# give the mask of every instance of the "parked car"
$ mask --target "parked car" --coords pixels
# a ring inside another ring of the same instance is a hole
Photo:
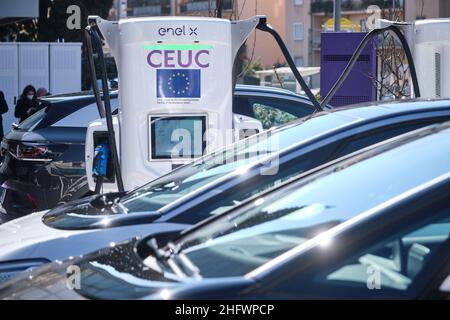
[[[9,269],[9,277],[33,264],[59,260],[69,256],[77,256],[132,237],[165,231],[171,236],[175,236],[182,230],[200,221],[219,214],[251,197],[313,168],[376,143],[424,126],[450,119],[450,100],[422,101],[361,106],[321,113],[249,138],[179,168],[134,191],[124,194],[99,195],[79,200],[46,212],[36,213],[0,226],[0,260],[5,267],[11,262],[22,261],[21,268]]]
[[[84,159],[84,147],[87,124],[100,117],[92,94],[81,93],[49,97],[42,99],[47,106],[34,114],[18,125],[5,136],[1,144],[1,152],[4,157],[0,170],[0,181],[2,185],[3,193],[1,198],[2,212],[9,214],[7,218],[16,217],[33,211],[46,209],[55,206],[58,200],[72,183],[85,174]],[[113,93],[111,102],[113,107],[117,108],[117,93]]]
[[[4,161],[0,169],[0,179],[3,184],[3,194],[1,198],[1,205],[8,216],[2,216],[4,220],[9,219],[32,212],[55,207],[60,202],[66,202],[90,194],[85,177],[84,149],[86,130],[88,123],[99,118],[94,96],[90,93],[55,96],[44,100],[50,105],[26,120],[4,137],[1,149],[5,157]],[[314,112],[314,108],[311,102],[304,97],[286,90],[263,87],[239,85],[236,88],[233,109],[235,113],[253,117],[261,121],[264,128],[270,128],[310,114]],[[112,92],[111,101],[113,109],[118,107],[118,92]]]
[[[257,195],[235,208],[201,223],[187,231],[174,242],[161,246],[153,236],[111,245],[91,254],[48,265],[27,273],[0,286],[0,298],[19,299],[236,299],[378,299],[450,298],[450,289],[444,286],[450,274],[450,203],[447,198],[450,191],[450,123],[424,128],[385,142],[324,166],[306,176],[302,175],[265,193]]]

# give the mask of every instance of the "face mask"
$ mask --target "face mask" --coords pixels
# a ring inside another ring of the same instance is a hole
[[[30,100],[32,100],[34,96],[35,95],[27,95],[27,99]]]

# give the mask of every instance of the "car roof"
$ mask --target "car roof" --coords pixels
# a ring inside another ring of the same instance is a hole
[[[367,121],[374,121],[379,119],[395,117],[401,115],[443,110],[450,111],[450,99],[436,99],[434,100],[420,99],[413,100],[384,102],[374,102],[330,109],[312,114],[303,118],[297,119],[273,129],[276,131],[287,129],[294,126],[299,125],[310,119],[321,117],[326,122],[333,122],[333,120],[338,120],[340,127],[346,126],[352,123],[359,123]],[[264,135],[264,132],[259,134]]]
[[[361,118],[367,118],[371,116],[364,107],[370,106],[375,110],[375,107],[386,109],[384,110],[373,111],[375,113],[379,113],[391,110],[395,112],[403,110],[418,110],[426,108],[433,108],[450,107],[450,99],[404,99],[406,100],[401,100],[370,102],[335,108],[325,112],[339,112],[351,116]],[[253,85],[237,84],[234,91],[238,94],[251,93],[270,93],[276,95],[281,95],[296,98],[304,99],[305,101],[309,101],[309,97],[281,88]],[[75,99],[96,99],[92,90],[91,90],[47,96],[40,99],[51,102],[65,101]],[[118,98],[119,90],[110,90],[110,95],[112,99]]]
[[[294,99],[313,106],[313,104],[307,96],[298,94],[294,92],[281,88],[254,85],[236,84],[234,94],[238,96],[253,95],[273,95],[273,98],[287,98]],[[78,101],[84,101],[95,102],[95,96],[93,90],[87,90],[78,92],[60,94],[48,96],[40,98],[41,100],[46,101],[52,104],[55,103]],[[119,89],[110,90],[110,99],[116,99],[119,95]],[[328,110],[332,108],[332,107],[328,105],[323,109]]]
[[[402,112],[415,112],[434,108],[437,109],[445,109],[450,108],[450,99],[416,99],[398,100],[385,102],[385,101],[370,102],[342,107],[331,109],[333,110],[326,111],[330,113],[337,112],[349,116],[367,119],[378,114],[386,114]]]
[[[92,90],[87,90],[89,91],[84,91],[54,95],[42,97],[40,99],[51,103],[63,101],[77,100],[81,100],[90,99],[95,100],[95,96]],[[118,97],[118,90],[113,90],[115,91],[110,91],[110,96],[113,100],[114,99]]]
[[[291,91],[285,89],[272,87],[260,86],[253,85],[237,84],[234,90],[238,93],[252,92],[253,93],[270,93],[280,95],[284,95],[299,98],[308,99],[306,96],[297,94]],[[47,96],[41,99],[52,101],[79,98],[94,97],[94,92],[91,90],[84,91],[68,93]],[[110,94],[116,96],[118,95],[118,90],[111,90]]]
[[[237,84],[235,88],[235,91],[240,93],[241,92],[248,91],[260,93],[260,92],[277,94],[280,95],[285,95],[293,97],[297,97],[308,99],[306,96],[295,93],[286,89],[274,87],[263,86],[251,85]]]
[[[361,120],[392,115],[398,115],[402,113],[412,113],[426,111],[432,109],[445,109],[450,108],[450,99],[406,99],[404,100],[369,102],[349,106],[327,109],[314,115],[315,116],[323,115],[323,113],[337,114],[341,117],[344,116],[353,121],[356,118]],[[300,95],[285,89],[270,87],[236,84],[236,94],[255,93],[266,93],[293,98],[301,99],[307,102],[311,103],[306,96]],[[95,101],[95,97],[92,90],[90,91],[85,91],[45,97],[42,100],[54,103],[76,100],[90,100]],[[116,99],[119,93],[119,89],[110,92],[111,99]]]
[[[420,99],[412,99],[410,100],[404,100],[385,102],[371,102],[343,107],[334,108],[314,114],[313,117],[327,115],[331,116],[346,117],[350,121],[354,121],[355,119],[364,120],[370,120],[382,117],[398,116],[398,115],[424,112],[434,110],[450,110],[450,99],[438,99],[434,100]]]

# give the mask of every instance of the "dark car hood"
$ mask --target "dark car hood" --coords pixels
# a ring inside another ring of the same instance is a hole
[[[78,230],[117,227],[122,226],[149,223],[153,222],[162,215],[158,212],[137,212],[121,213],[121,211],[113,210],[112,207],[102,205],[101,197],[106,197],[106,202],[115,198],[120,194],[114,193],[103,195],[96,195],[80,199],[58,207],[51,210],[43,217],[43,223],[52,228],[68,230]]]
[[[137,247],[140,243],[139,239],[134,239],[127,242],[97,251],[84,257],[79,257],[60,263],[55,262],[34,270],[25,272],[0,286],[0,299],[135,299],[188,298],[195,299],[208,297],[208,291],[212,289],[218,293],[235,292],[241,288],[253,284],[252,280],[241,278],[215,279],[201,280],[188,279],[184,281],[170,280],[160,273],[144,265],[142,260],[137,254]],[[169,296],[162,294],[163,290],[167,292],[174,292]],[[221,288],[229,290],[217,290]]]
[[[153,293],[155,289],[150,280],[164,282],[165,278],[159,273],[149,269],[145,270],[141,260],[134,251],[139,239],[134,239],[127,242],[100,250],[94,253],[60,263],[56,262],[48,264],[40,268],[24,273],[20,276],[0,286],[0,299],[76,299],[85,298],[108,299],[137,299]],[[168,287],[174,284],[167,282]]]

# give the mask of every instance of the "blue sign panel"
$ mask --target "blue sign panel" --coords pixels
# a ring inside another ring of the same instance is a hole
[[[201,83],[201,76],[200,69],[157,69],[157,98],[200,98],[201,90],[200,91]]]

